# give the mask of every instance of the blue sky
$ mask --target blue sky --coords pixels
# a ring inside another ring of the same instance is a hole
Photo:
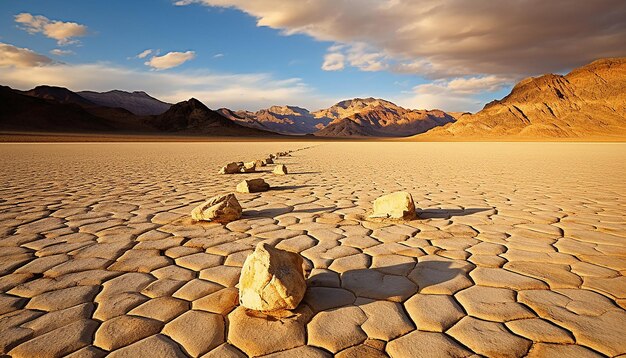
[[[546,69],[520,61],[507,68],[506,59],[497,59],[512,51],[505,48],[491,48],[499,39],[492,40],[477,50],[500,52],[500,56],[475,56],[463,41],[449,42],[448,37],[469,32],[467,28],[448,34],[429,32],[433,21],[415,23],[406,13],[416,11],[396,0],[378,2],[346,0],[310,2],[266,0],[245,1],[241,0],[183,0],[175,4],[173,0],[117,0],[99,1],[57,0],[3,0],[0,5],[0,42],[8,55],[0,63],[1,83],[22,89],[38,84],[62,85],[75,90],[144,90],[171,103],[194,96],[210,106],[254,110],[274,104],[298,105],[314,110],[347,98],[371,96],[388,99],[410,108],[439,108],[451,111],[477,111],[488,101],[505,96],[514,82],[526,76],[540,74],[548,70],[563,72],[590,59],[583,57],[561,61],[552,57],[545,59]],[[445,16],[453,18],[461,11],[452,5]],[[151,54],[142,59],[135,56],[150,48]],[[43,25],[39,17],[16,18],[20,14],[45,17]],[[34,55],[45,56],[48,60],[31,61]],[[154,66],[146,65],[155,56]],[[63,28],[47,27],[56,24]],[[159,61],[160,57],[172,53]]]

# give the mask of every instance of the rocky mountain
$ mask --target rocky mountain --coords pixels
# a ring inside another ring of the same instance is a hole
[[[169,109],[171,105],[155,98],[142,91],[128,92],[116,90],[105,92],[81,91],[76,93],[80,96],[99,106],[116,108],[115,107],[123,108],[137,115],[158,115],[163,113]]]
[[[171,106],[166,112],[156,116],[152,116],[148,121],[149,123],[160,131],[169,132],[174,132],[192,135],[231,136],[275,136],[275,133],[265,131],[253,128],[243,126],[223,116],[220,112],[211,110],[201,102],[192,97],[190,100],[177,103]]]
[[[357,98],[343,101],[327,109],[314,112],[313,115],[319,118],[331,118],[332,120],[326,127],[315,133],[316,136],[374,136],[383,137],[408,136],[427,131],[432,128],[450,123],[454,121],[453,117],[440,110],[414,110],[406,109],[386,100],[371,98]]]
[[[0,85],[0,131],[13,132],[72,133],[93,133],[149,135],[222,136],[260,137],[277,136],[276,133],[244,127],[208,108],[196,99],[181,102],[170,107],[166,112],[159,115],[143,116],[136,115],[125,109],[100,106],[65,88],[46,86],[40,86],[28,91],[19,91]]]
[[[244,111],[238,111],[234,112],[227,109],[220,109],[221,113],[232,120],[242,125],[253,128],[273,131],[279,133],[300,135],[312,133],[324,127],[330,122],[330,118],[316,117],[306,109],[294,106],[273,106],[267,109],[262,109],[256,112]]]
[[[66,104],[70,103],[77,104],[83,106],[91,106],[95,105],[94,103],[72,91],[66,88],[52,86],[42,85],[27,91],[23,91],[22,93],[29,96],[34,97],[50,100]]]
[[[103,118],[93,115],[80,105],[72,102],[81,99],[73,96],[71,91],[66,92],[53,89],[54,95],[62,98],[66,102],[59,102],[52,98],[48,91],[41,88],[25,92],[17,91],[5,86],[0,86],[0,126],[0,130],[5,131],[28,132],[103,132],[112,131],[113,127],[110,122]],[[25,93],[33,94],[37,93],[44,97],[36,97]]]
[[[626,138],[626,58],[615,58],[599,60],[573,70],[565,76],[552,74],[526,79],[515,85],[510,94],[502,99],[488,103],[482,110],[475,114],[467,114],[460,116],[456,122],[415,137],[417,139],[469,139],[476,140],[494,138],[532,139],[537,138]]]

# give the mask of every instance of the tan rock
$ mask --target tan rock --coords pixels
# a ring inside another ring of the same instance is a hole
[[[416,217],[414,201],[410,193],[401,191],[382,196],[376,199],[373,204],[373,212],[370,218],[380,218],[397,219],[410,220]]]
[[[218,173],[221,174],[233,174],[241,172],[243,165],[240,163],[235,162],[231,162],[226,165],[227,166],[222,167]]]
[[[295,309],[303,298],[306,290],[306,284],[303,267],[303,260],[300,255],[275,248],[265,243],[260,243],[244,263],[239,281],[240,297],[240,305],[254,310],[269,311],[283,309]]]
[[[242,214],[242,209],[235,195],[231,193],[226,195],[219,195],[212,198],[192,210],[191,214],[192,220],[219,222],[223,223],[233,221],[239,219]]]
[[[250,193],[263,192],[269,190],[270,185],[266,183],[264,179],[260,178],[255,179],[244,180],[237,185],[236,191],[240,193]]]
[[[284,164],[279,164],[273,169],[272,173],[276,175],[285,175],[288,173],[287,168]]]
[[[256,162],[248,162],[244,163],[240,170],[244,173],[248,173],[255,172],[256,170]]]
[[[255,165],[257,168],[266,166],[266,162],[263,160],[256,160],[255,163]]]

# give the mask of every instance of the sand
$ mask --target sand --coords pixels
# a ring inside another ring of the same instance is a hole
[[[490,357],[529,356],[617,356],[626,352],[626,144],[614,143],[279,143],[150,143],[0,144],[0,351],[15,357],[61,356],[76,352],[76,356],[131,356],[135,357],[264,355],[279,352],[286,356],[468,356],[474,353]],[[294,314],[270,317],[238,307],[236,286],[243,259],[261,241],[273,242],[280,248],[301,253],[309,267],[307,295]],[[243,218],[227,225],[190,222],[189,211],[208,197],[233,191],[240,180],[263,177],[274,189],[260,194],[236,194],[244,210]],[[416,201],[419,219],[403,223],[374,223],[364,220],[375,197],[398,190],[408,190]],[[219,168],[228,162],[261,159],[274,152],[309,147],[275,161],[288,167],[288,176],[274,176],[269,165],[260,174],[216,175]]]

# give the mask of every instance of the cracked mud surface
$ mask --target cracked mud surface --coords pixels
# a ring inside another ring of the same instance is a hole
[[[11,356],[134,357],[206,356],[210,357],[249,356],[431,357],[436,355],[505,357],[536,356],[592,357],[626,355],[626,148],[625,144],[526,143],[242,143],[6,144],[0,146],[0,351]],[[309,272],[307,296],[293,314],[275,318],[252,313],[238,306],[236,284],[245,257],[263,240],[304,256]],[[245,211],[242,219],[225,225],[189,221],[190,210],[209,197],[233,191],[240,180],[262,177],[274,188],[264,193],[236,195]],[[406,223],[375,223],[362,220],[377,196],[399,190],[412,193],[420,218]],[[261,159],[274,152],[310,147],[275,161],[288,167],[289,176],[272,176],[270,165],[257,174],[217,175],[217,170],[227,162]]]

